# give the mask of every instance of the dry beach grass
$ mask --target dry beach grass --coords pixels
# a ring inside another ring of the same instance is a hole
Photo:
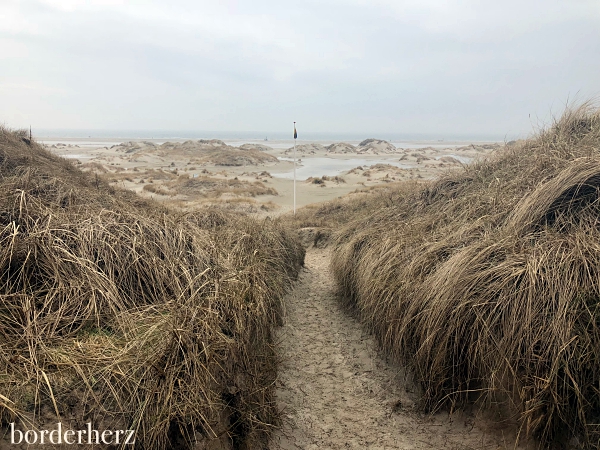
[[[279,319],[282,296],[297,274],[305,253],[296,239],[274,220],[261,221],[209,209],[195,214],[179,214],[127,191],[111,187],[93,175],[84,173],[25,138],[25,134],[0,128],[0,402],[0,423],[21,421],[24,427],[38,427],[61,420],[77,430],[90,420],[102,428],[136,429],[137,443],[144,448],[189,448],[212,440],[223,447],[255,448],[265,441],[278,420],[273,394],[277,359],[273,349],[272,328]]]
[[[343,295],[375,335],[385,351],[409,365],[423,390],[422,405],[427,411],[473,403],[501,412],[507,421],[516,421],[521,437],[536,436],[542,446],[569,441],[577,446],[598,446],[600,441],[600,372],[597,367],[600,360],[600,233],[598,225],[600,210],[600,111],[588,105],[569,110],[548,129],[523,142],[509,145],[495,155],[430,182],[401,186],[388,194],[388,205],[372,204],[353,216],[353,220],[335,235],[332,268]]]
[[[522,443],[535,436],[534,446],[594,447],[600,442],[600,354],[600,232],[598,228],[600,184],[600,111],[587,105],[569,111],[546,130],[525,141],[506,144],[494,154],[428,181],[422,178],[447,169],[434,150],[413,152],[394,150],[398,155],[427,167],[428,172],[377,164],[351,169],[343,177],[319,176],[300,185],[312,202],[320,192],[343,188],[350,196],[306,207],[276,220],[229,213],[225,209],[262,208],[268,212],[272,198],[289,198],[288,185],[273,179],[256,161],[269,157],[264,148],[227,149],[226,160],[243,166],[222,173],[215,168],[223,144],[216,140],[163,145],[130,143],[108,152],[105,163],[85,173],[28,140],[25,133],[0,130],[0,319],[0,425],[19,419],[27,426],[44,426],[62,420],[76,430],[89,420],[103,428],[136,428],[140,448],[264,448],[271,431],[280,423],[274,391],[276,383],[291,405],[307,381],[316,382],[311,403],[296,410],[296,423],[313,424],[301,414],[315,414],[326,426],[318,437],[308,427],[295,441],[326,444],[332,435],[338,448],[353,442],[413,442],[411,429],[427,422],[415,410],[398,408],[398,389],[382,390],[375,396],[354,396],[355,371],[348,356],[363,337],[335,307],[332,279],[323,268],[330,251],[312,250],[297,289],[288,300],[291,321],[286,328],[296,338],[282,348],[304,355],[299,361],[283,361],[291,369],[278,381],[273,326],[282,322],[283,297],[303,264],[304,251],[292,230],[299,229],[307,245],[331,245],[332,271],[345,304],[353,309],[387,354],[408,366],[421,394],[420,411],[454,410],[468,405],[495,413],[495,420],[515,425]],[[364,434],[364,417],[339,424],[350,398],[362,413],[382,407],[376,421],[383,433],[387,424],[404,423],[386,438]],[[418,435],[427,439],[426,448],[446,445],[444,439],[427,438],[440,423],[439,416]],[[479,431],[461,441],[459,428],[450,427],[455,444],[474,449]],[[366,140],[359,147],[376,146],[372,152],[385,152],[386,141]],[[372,380],[388,380],[393,367],[382,363],[385,373],[374,372]],[[114,187],[115,181],[137,187],[139,194]],[[212,161],[193,165],[198,149]],[[332,348],[347,343],[351,346],[333,359]],[[344,401],[333,398],[344,379]],[[339,329],[333,336],[325,324],[336,322]],[[244,168],[246,154],[255,160],[251,169]],[[142,198],[155,193],[165,204]],[[491,435],[487,445],[506,442]],[[313,375],[305,373],[315,354]],[[312,145],[306,152],[325,151]],[[322,387],[329,397],[315,395]],[[378,183],[367,187],[358,179]],[[339,339],[347,330],[351,340]],[[167,161],[172,153],[182,158]]]

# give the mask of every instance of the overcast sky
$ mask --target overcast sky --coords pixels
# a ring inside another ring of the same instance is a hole
[[[552,112],[560,113],[568,100],[583,100],[600,95],[600,0],[513,0],[493,1],[457,0],[377,0],[253,1],[0,0],[0,122],[12,127],[32,126],[39,128],[286,131],[296,119],[300,130],[359,133],[422,133],[428,135],[526,135]]]

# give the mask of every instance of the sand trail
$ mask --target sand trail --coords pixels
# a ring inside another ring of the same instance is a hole
[[[499,430],[482,429],[474,424],[474,418],[464,414],[457,414],[450,419],[446,413],[433,417],[420,415],[414,407],[417,396],[416,389],[400,367],[387,362],[378,354],[373,340],[355,319],[343,309],[336,298],[334,281],[329,269],[329,250],[312,248],[307,251],[306,265],[294,290],[287,296],[285,325],[279,330],[280,349],[283,359],[280,369],[277,390],[278,403],[284,422],[283,431],[276,433],[271,445],[271,450],[322,449],[488,449],[513,448],[512,441]]]

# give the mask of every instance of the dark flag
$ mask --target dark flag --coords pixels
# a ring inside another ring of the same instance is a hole
[[[294,139],[297,139],[297,133],[295,125],[295,121],[294,123]]]

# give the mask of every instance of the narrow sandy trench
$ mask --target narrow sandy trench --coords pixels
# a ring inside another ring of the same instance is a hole
[[[387,362],[379,356],[373,340],[355,319],[342,309],[335,296],[335,284],[329,269],[330,254],[328,249],[312,249],[307,250],[306,263],[294,290],[287,296],[285,325],[278,332],[282,357],[277,388],[277,398],[284,422],[283,431],[277,432],[272,442],[271,449],[441,449],[488,449],[513,448],[511,440],[502,436],[501,430],[482,429],[473,425],[473,419],[465,415],[455,415],[450,419],[445,413],[435,417],[423,416],[414,409],[416,390],[401,368]]]

